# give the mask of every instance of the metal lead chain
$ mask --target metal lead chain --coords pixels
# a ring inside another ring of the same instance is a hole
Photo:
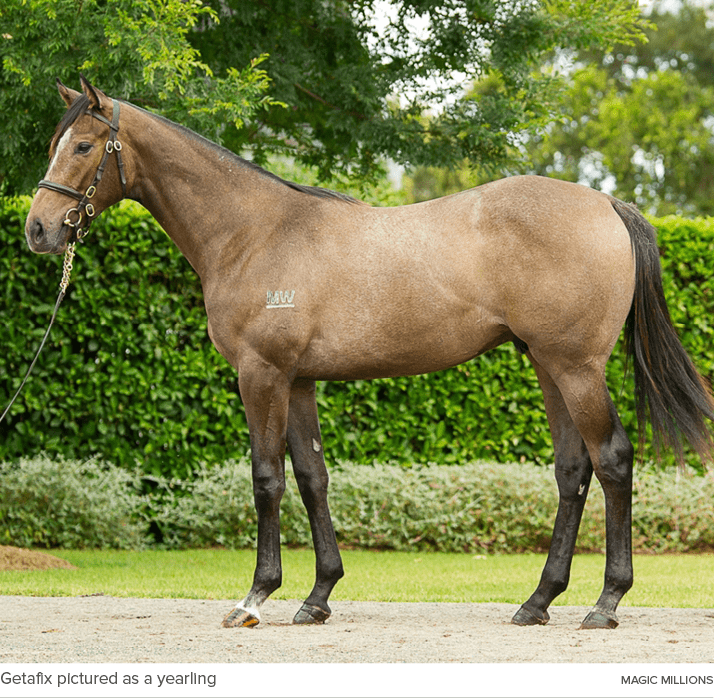
[[[29,377],[48,338],[59,308],[60,304],[64,297],[67,288],[69,284],[75,250],[75,242],[68,244],[66,249],[63,267],[63,276],[60,285],[60,289],[52,315],[47,329],[36,353],[27,371],[25,376],[15,394],[8,405],[0,416],[1,423],[20,394]]]
[[[60,286],[63,296],[70,282],[70,277],[73,265],[73,260],[75,253],[75,248],[76,242],[68,243],[65,253],[63,268],[63,275]]]

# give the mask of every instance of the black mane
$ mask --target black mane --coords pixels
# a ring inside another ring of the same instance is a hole
[[[299,192],[323,199],[336,199],[347,203],[360,204],[365,204],[352,196],[321,187],[302,185],[286,180],[237,155],[231,151],[218,145],[193,131],[162,116],[148,111],[127,102],[119,100],[120,103],[127,104],[139,110],[145,114],[181,131],[188,137],[201,143],[225,157],[229,157],[239,164]],[[52,156],[57,143],[68,129],[89,108],[90,100],[83,92],[72,103],[63,116],[54,133],[50,147],[50,156]]]
[[[172,121],[165,117],[145,110],[132,104],[131,106],[160,121],[180,131],[188,137],[199,142],[223,156],[231,159],[235,162],[256,172],[261,175],[269,178],[299,192],[324,199],[335,199],[354,204],[365,204],[365,203],[349,195],[325,188],[298,184],[284,179],[250,161],[243,158],[226,148],[215,143],[186,127]]]
[[[259,173],[279,182],[297,191],[321,198],[342,200],[348,203],[357,204],[363,204],[365,203],[347,194],[325,188],[314,186],[302,185],[284,179],[250,161],[234,155],[240,163]],[[207,142],[215,147],[220,148],[211,142]]]

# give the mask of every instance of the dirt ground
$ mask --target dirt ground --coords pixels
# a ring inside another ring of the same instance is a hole
[[[64,560],[44,552],[37,551],[8,546],[0,546],[0,571],[5,570],[44,570],[54,568],[58,568],[75,569],[76,567]]]
[[[625,607],[619,608],[620,627],[615,630],[584,631],[577,628],[589,609],[582,607],[552,606],[550,623],[546,627],[522,628],[509,624],[517,604],[403,603],[332,601],[333,615],[324,625],[302,627],[289,624],[301,601],[270,600],[262,607],[263,622],[253,629],[224,629],[219,625],[236,601],[132,599],[97,596],[70,598],[37,598],[0,595],[0,663],[216,663],[308,663],[426,663],[437,662],[502,663],[712,663],[714,659],[714,609],[664,609]],[[19,567],[34,568],[69,565],[42,553],[0,548],[0,568]]]

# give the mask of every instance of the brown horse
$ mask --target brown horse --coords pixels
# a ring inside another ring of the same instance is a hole
[[[454,366],[509,341],[530,359],[541,385],[555,449],[555,468],[560,497],[550,551],[539,585],[512,619],[518,625],[546,624],[550,602],[566,588],[580,520],[593,470],[604,489],[606,508],[606,566],[603,592],[582,627],[601,628],[617,626],[616,607],[633,581],[631,557],[631,482],[634,449],[622,426],[606,386],[605,366],[624,324],[635,369],[639,416],[681,454],[683,437],[706,459],[712,445],[707,420],[714,417],[711,395],[676,337],[664,300],[655,229],[631,206],[583,186],[540,177],[512,177],[430,202],[393,208],[374,208],[333,191],[286,182],[168,120],[109,97],[83,79],[81,94],[58,84],[68,108],[51,141],[49,167],[25,223],[28,245],[37,253],[61,253],[100,212],[126,196],[144,204],[183,253],[201,278],[211,340],[236,371],[250,431],[255,504],[259,520],[256,570],[251,590],[222,623],[228,627],[257,625],[260,605],[281,585],[279,505],[285,488],[284,462],[287,445],[310,522],[316,555],[316,583],[293,622],[320,623],[330,615],[328,596],[344,572],[327,504],[327,481],[315,396],[315,380],[347,380],[427,373]]]

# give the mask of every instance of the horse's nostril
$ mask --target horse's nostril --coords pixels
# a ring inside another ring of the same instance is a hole
[[[39,219],[35,219],[31,227],[31,235],[35,241],[40,241],[44,237],[45,233],[43,225]]]

